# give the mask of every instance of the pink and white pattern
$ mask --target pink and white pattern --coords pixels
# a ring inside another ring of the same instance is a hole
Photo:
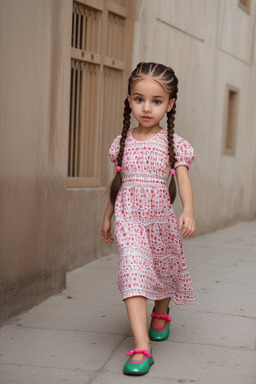
[[[177,304],[194,303],[194,292],[191,278],[188,272],[178,228],[178,223],[173,211],[168,190],[168,181],[170,174],[170,165],[168,159],[167,129],[163,129],[151,139],[146,141],[138,141],[134,139],[130,130],[127,135],[121,171],[122,185],[117,197],[115,205],[115,235],[119,256],[119,261],[116,278],[118,286],[124,299],[135,296],[143,296],[152,300],[160,300],[170,297],[173,302]],[[174,139],[177,161],[175,167],[184,165],[189,168],[194,159],[194,149],[187,141],[175,134]],[[109,151],[109,155],[112,162],[117,165],[116,159],[119,149],[120,135],[113,142]]]

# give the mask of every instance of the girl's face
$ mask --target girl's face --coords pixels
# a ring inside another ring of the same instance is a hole
[[[131,90],[131,95],[128,95],[129,104],[135,118],[138,122],[140,127],[152,129],[159,128],[159,123],[167,112],[171,110],[174,103],[175,99],[169,100],[169,95],[163,88],[160,84],[155,81],[152,77],[148,76],[134,84]]]

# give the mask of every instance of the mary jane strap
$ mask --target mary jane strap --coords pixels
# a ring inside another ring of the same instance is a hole
[[[136,354],[143,354],[149,358],[153,357],[151,356],[153,355],[146,350],[131,350],[131,351],[126,353],[126,356],[132,356]]]
[[[168,315],[160,315],[153,313],[151,315],[152,318],[162,319],[166,321],[167,322],[171,322],[172,320],[170,316]]]

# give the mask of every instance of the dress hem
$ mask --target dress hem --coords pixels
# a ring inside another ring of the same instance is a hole
[[[163,300],[167,298],[171,298],[169,299],[175,304],[177,305],[192,304],[190,305],[195,304],[195,297],[194,299],[182,300],[176,300],[178,299],[172,296],[174,295],[167,295],[157,296],[147,295],[139,293],[133,293],[135,294],[130,294],[122,295],[123,297],[123,301],[129,298],[136,297],[144,297],[148,300],[153,300],[151,301],[159,300]]]

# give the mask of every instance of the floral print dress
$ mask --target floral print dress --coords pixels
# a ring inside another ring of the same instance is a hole
[[[118,286],[124,299],[135,296],[142,296],[152,300],[161,300],[169,297],[176,304],[194,303],[194,292],[191,278],[188,272],[185,259],[177,221],[171,203],[168,188],[168,182],[170,174],[170,167],[168,156],[167,130],[163,129],[151,139],[146,141],[138,141],[133,138],[133,128],[127,133],[121,172],[122,184],[115,203],[115,235],[119,256],[119,262],[116,277]],[[175,134],[174,141],[177,161],[175,167],[183,165],[189,168],[194,159],[194,149],[187,141]],[[120,136],[118,136],[111,145],[109,155],[112,162],[117,165],[116,159],[119,151]]]

